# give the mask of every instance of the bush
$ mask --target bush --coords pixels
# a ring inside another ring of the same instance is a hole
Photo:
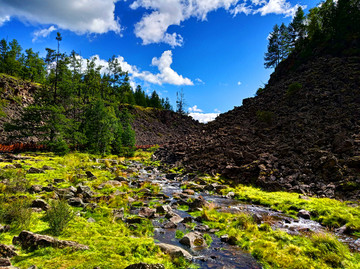
[[[47,211],[44,219],[49,223],[50,231],[55,235],[59,235],[66,227],[70,221],[74,218],[74,214],[71,208],[67,203],[65,200],[54,200],[51,202],[51,206],[49,210]]]
[[[273,121],[274,117],[274,113],[270,111],[260,111],[260,110],[256,112],[257,119],[262,122],[264,122],[268,124],[271,124]]]
[[[29,228],[31,222],[32,210],[29,206],[29,202],[26,200],[20,199],[18,198],[14,201],[9,202],[11,203],[7,203],[4,201],[1,202],[0,215],[0,221],[3,223],[11,225],[11,229],[14,230],[18,230],[25,229]]]
[[[29,182],[26,178],[26,176],[24,170],[18,170],[12,169],[14,170],[1,170],[0,173],[0,180],[3,180],[5,188],[2,190],[7,192],[8,193],[12,193],[14,194],[18,192],[24,192],[29,186]]]
[[[287,97],[291,97],[295,95],[302,87],[302,84],[298,83],[299,82],[295,82],[291,84],[288,87],[287,92],[286,90],[286,95]]]
[[[50,151],[52,151],[57,154],[61,156],[63,156],[69,153],[70,149],[66,142],[62,139],[58,139],[52,142],[49,142],[48,146],[49,146]]]

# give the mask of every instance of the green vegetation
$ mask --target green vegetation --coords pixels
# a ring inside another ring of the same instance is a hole
[[[287,26],[283,24],[281,26],[275,25],[272,32],[270,33],[268,46],[264,59],[264,64],[266,68],[276,68],[281,61],[295,54],[296,61],[300,62],[305,60],[314,56],[314,50],[318,54],[337,55],[335,56],[343,55],[347,56],[360,54],[360,50],[358,45],[360,33],[360,5],[359,0],[340,0],[336,1],[330,0],[324,0],[321,4],[311,9],[306,16],[301,7],[299,7],[291,23]]]
[[[298,82],[295,82],[293,83],[288,86],[288,90],[286,91],[286,95],[289,99],[290,98],[297,94],[302,87],[302,84]]]
[[[18,248],[18,256],[12,258],[12,265],[22,268],[27,268],[35,263],[40,268],[93,268],[97,266],[104,268],[124,268],[128,265],[141,262],[150,263],[161,263],[167,268],[189,268],[189,263],[181,259],[172,261],[170,257],[162,253],[151,237],[153,233],[153,227],[151,221],[145,219],[138,223],[130,225],[115,217],[113,211],[123,207],[125,218],[135,218],[139,216],[131,216],[129,211],[130,205],[129,201],[130,197],[139,197],[142,189],[147,188],[156,194],[159,190],[159,186],[148,182],[137,188],[130,188],[127,184],[123,183],[118,186],[98,187],[116,176],[127,177],[127,158],[112,155],[100,160],[100,156],[82,153],[73,153],[63,156],[59,156],[49,153],[26,154],[29,159],[8,163],[0,162],[1,193],[0,208],[0,224],[10,224],[10,231],[1,233],[0,243],[10,245],[13,237],[18,235],[23,228],[35,233],[52,235],[57,234],[59,239],[75,241],[81,244],[88,245],[90,249],[85,251],[75,251],[71,249],[42,248],[29,252]],[[74,187],[80,183],[89,187],[93,191],[97,206],[84,208],[68,206],[67,201],[55,200],[56,195],[54,191],[49,191],[38,193],[28,192],[30,186],[35,185],[46,187],[53,186],[60,189]],[[33,200],[40,197],[49,203],[50,207],[46,212],[33,212],[29,205]],[[53,168],[42,173],[25,173],[31,167],[41,169],[45,166]],[[131,160],[141,161],[145,156],[137,152]],[[94,174],[96,178],[89,180],[85,175],[85,170]],[[9,179],[10,188],[3,179]],[[142,198],[136,198],[139,203]],[[15,165],[21,169],[9,165]],[[88,221],[90,217],[94,221]]]
[[[360,211],[358,206],[354,207],[348,204],[350,202],[343,202],[332,199],[324,198],[316,198],[310,197],[306,199],[299,197],[300,194],[283,192],[266,192],[254,187],[240,185],[233,189],[231,188],[225,190],[225,193],[234,192],[236,199],[270,207],[277,210],[280,210],[294,217],[296,217],[297,212],[302,209],[308,210],[310,212],[313,219],[330,228],[338,228],[346,224],[347,230],[360,232]]]
[[[258,110],[256,113],[256,116],[259,121],[264,122],[268,124],[272,124],[272,123],[274,119],[275,114],[273,112],[269,111],[262,111]]]
[[[211,228],[220,229],[217,235],[219,236],[227,234],[230,237],[234,238],[237,245],[251,253],[251,255],[261,262],[265,268],[322,268],[359,268],[360,256],[358,253],[351,253],[347,247],[341,243],[335,238],[326,234],[313,234],[309,236],[292,236],[280,230],[272,230],[269,224],[257,225],[250,216],[243,213],[239,214],[221,213],[214,210],[209,210],[205,209],[204,212],[197,212],[193,215],[203,215],[204,223]]]
[[[70,221],[74,218],[74,214],[71,208],[67,203],[65,200],[52,200],[50,205],[50,209],[47,210],[45,215],[44,220],[48,222],[49,224],[50,231],[55,235],[59,235],[66,227]]]
[[[24,54],[20,45],[15,39],[9,43],[3,38],[0,42],[0,73],[5,73],[12,76],[33,82],[40,83],[41,87],[36,90],[33,104],[24,108],[21,117],[6,125],[5,130],[17,132],[13,139],[35,136],[52,151],[63,155],[69,152],[69,147],[97,154],[118,154],[130,156],[134,155],[135,134],[131,126],[132,119],[127,110],[127,105],[136,105],[161,109],[171,109],[168,99],[160,98],[155,90],[149,97],[138,85],[134,93],[130,86],[128,74],[122,70],[118,58],[112,57],[108,62],[107,72],[102,72],[102,66],[96,66],[96,57],[88,60],[84,69],[84,60],[74,50],[69,56],[60,52],[61,36],[59,32],[56,38],[58,45],[57,50],[48,48],[45,59],[40,58],[39,54],[34,52],[30,49],[26,50]],[[0,116],[4,114],[1,109],[6,105],[6,101],[0,101]],[[21,105],[22,99],[16,96],[11,99]]]

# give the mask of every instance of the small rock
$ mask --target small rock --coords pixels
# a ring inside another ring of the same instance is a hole
[[[146,207],[142,207],[139,211],[138,215],[142,217],[149,218],[154,218],[155,216],[156,209],[155,211],[155,209],[151,209]]]
[[[71,206],[78,207],[84,207],[85,205],[82,199],[81,198],[73,197],[75,198],[71,198],[68,200],[68,204]]]
[[[169,220],[174,223],[177,224],[183,221],[183,217],[182,219],[179,215],[175,214],[174,213],[174,217],[173,215]]]
[[[45,211],[49,209],[50,207],[48,203],[42,199],[35,199],[37,200],[33,200],[30,206],[31,207],[36,208],[40,208]]]
[[[7,267],[11,266],[11,263],[9,258],[0,258],[0,267]]]
[[[189,261],[192,260],[192,255],[188,252],[180,247],[173,245],[162,243],[157,245],[160,247],[159,248],[165,253],[170,255],[172,258],[173,259],[180,258],[184,258]]]
[[[86,171],[85,173],[86,173],[87,178],[92,179],[93,180],[98,178],[90,171]]]
[[[7,232],[10,230],[10,226],[8,225],[2,226],[0,223],[0,233]]]
[[[0,257],[3,258],[11,258],[18,255],[17,254],[15,251],[15,247],[11,246],[3,245],[5,244],[0,244]]]
[[[42,191],[43,186],[39,185],[33,185],[28,189],[30,190],[28,190],[30,194],[38,193]]]
[[[90,223],[94,223],[97,221],[93,218],[91,217],[87,219],[87,222]]]
[[[303,209],[299,211],[297,215],[299,217],[305,219],[310,219],[311,217],[311,215],[309,211]]]
[[[173,223],[172,221],[168,221],[164,226],[165,229],[173,229],[177,228],[177,224]]]
[[[126,267],[125,269],[165,269],[165,266],[161,264],[152,264],[140,263],[136,263],[138,264],[133,264]]]
[[[207,244],[203,237],[203,235],[199,232],[191,232],[187,234],[179,241],[180,243],[190,247],[190,248],[203,247],[207,247]]]
[[[49,166],[45,165],[42,167],[42,170],[55,170],[55,169]]]
[[[40,173],[44,173],[44,170],[33,167],[31,167],[27,172],[27,173],[32,174]]]
[[[54,183],[61,183],[66,181],[64,179],[56,178],[54,179]]]

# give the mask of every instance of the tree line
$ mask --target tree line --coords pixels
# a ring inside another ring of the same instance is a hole
[[[276,68],[280,62],[287,58],[290,54],[295,53],[301,58],[304,59],[311,57],[315,53],[319,54],[344,55],[360,55],[360,0],[326,0],[317,6],[309,10],[309,12],[306,16],[301,7],[298,8],[291,23],[287,27],[283,22],[280,26],[276,24],[269,36],[267,50],[264,57],[264,64],[266,68]]]
[[[0,73],[3,73],[41,84],[41,88],[35,93],[35,100],[34,104],[24,108],[20,119],[15,120],[4,127],[8,131],[16,131],[14,138],[23,137],[37,137],[40,143],[48,145],[54,151],[64,153],[69,150],[69,146],[99,154],[113,153],[131,155],[134,149],[135,139],[135,134],[131,127],[131,115],[127,112],[126,105],[134,105],[164,109],[172,109],[168,99],[160,98],[155,90],[148,96],[139,84],[134,92],[130,86],[128,73],[123,71],[117,58],[113,56],[108,62],[107,73],[101,73],[101,66],[97,66],[94,58],[86,60],[86,68],[83,67],[82,59],[74,50],[68,56],[59,49],[62,39],[61,33],[56,34],[57,48],[46,48],[46,58],[42,58],[30,48],[23,52],[21,47],[15,39],[8,43],[4,38],[0,42]]]

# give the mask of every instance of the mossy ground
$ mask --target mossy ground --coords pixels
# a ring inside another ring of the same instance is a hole
[[[131,189],[125,184],[118,187],[106,186],[100,190],[96,189],[100,184],[113,178],[117,175],[126,177],[131,175],[125,172],[126,166],[125,159],[117,156],[107,156],[106,159],[117,160],[118,164],[114,165],[109,161],[96,162],[97,156],[80,153],[74,153],[61,157],[49,153],[23,154],[23,156],[32,157],[28,160],[0,163],[0,179],[9,179],[20,182],[20,178],[26,178],[25,189],[35,184],[45,186],[51,184],[59,188],[65,188],[82,183],[87,185],[97,192],[99,197],[105,197],[113,193],[117,190],[127,194],[114,196],[107,199],[99,199],[98,207],[93,210],[74,208],[76,216],[65,229],[58,238],[65,240],[70,240],[90,246],[90,250],[84,251],[74,251],[70,249],[43,248],[32,252],[28,252],[18,248],[18,256],[12,259],[13,265],[22,268],[27,268],[32,265],[36,265],[40,268],[93,268],[97,266],[101,268],[124,268],[128,265],[139,262],[164,264],[166,268],[187,268],[186,263],[182,261],[176,264],[171,261],[170,257],[162,253],[151,237],[153,228],[150,221],[145,221],[140,224],[130,227],[120,220],[115,222],[111,210],[122,207],[126,210],[124,215],[129,216],[129,197],[136,195],[138,189]],[[1,184],[2,198],[1,208],[8,205],[7,198],[14,196],[30,201],[36,198],[41,198],[48,201],[56,195],[53,191],[39,194],[32,194],[14,189],[9,189],[8,184]],[[30,226],[25,228],[33,232],[43,234],[51,234],[48,223],[44,221],[44,213],[32,213]],[[0,243],[11,244],[12,238],[18,234],[24,227],[14,227],[8,232],[0,234]],[[25,172],[31,167],[41,168],[45,165],[53,168],[56,170],[46,170],[45,173],[30,174]],[[133,160],[140,160],[148,159],[151,153],[142,150],[136,154]],[[90,181],[85,177],[79,175],[85,175],[84,171],[91,171],[97,178]],[[22,165],[22,169],[4,168],[6,165],[17,163]],[[53,179],[64,179],[62,183],[55,184]],[[91,222],[86,221],[91,217],[97,222]],[[160,190],[155,188],[150,188],[155,192]]]
[[[61,157],[48,153],[30,153],[22,155],[31,159],[0,163],[0,180],[8,182],[0,184],[1,196],[0,207],[6,206],[14,199],[22,199],[30,201],[36,198],[41,198],[49,201],[56,196],[54,192],[45,192],[38,194],[31,194],[26,191],[31,185],[54,186],[58,188],[66,188],[81,183],[90,187],[98,193],[98,207],[94,209],[73,208],[76,215],[58,238],[75,241],[90,246],[88,251],[74,251],[70,249],[45,248],[30,252],[18,248],[18,256],[12,259],[12,264],[23,269],[35,264],[40,268],[93,268],[97,266],[101,268],[124,268],[128,265],[140,262],[164,264],[166,268],[189,268],[185,261],[171,261],[170,257],[162,253],[152,239],[153,226],[149,220],[131,227],[120,220],[114,220],[112,209],[124,208],[125,216],[130,217],[129,206],[143,206],[140,189],[147,188],[153,193],[161,192],[159,186],[147,182],[139,188],[131,188],[126,184],[116,187],[108,185],[100,189],[96,188],[101,184],[118,176],[130,177],[135,176],[136,172],[129,172],[125,158],[114,156],[108,156],[97,161],[101,157],[82,153],[72,153]],[[267,268],[360,268],[360,254],[349,252],[349,248],[330,235],[324,234],[309,234],[301,236],[293,236],[279,230],[273,230],[268,223],[256,224],[249,215],[222,213],[211,207],[191,214],[202,216],[205,224],[212,228],[219,229],[218,236],[227,234],[236,238],[236,244],[248,251]],[[321,198],[300,198],[298,194],[279,192],[266,192],[256,188],[240,185],[235,188],[227,188],[224,193],[234,192],[236,199],[266,206],[282,211],[295,217],[299,209],[310,210],[313,219],[319,221],[330,228],[346,225],[356,235],[360,229],[360,210],[357,204]],[[52,235],[48,224],[43,218],[45,213],[32,213],[30,225],[25,228],[36,233]],[[18,234],[24,227],[13,227],[10,231],[0,234],[0,243],[11,244],[12,238]],[[132,159],[153,165],[160,165],[149,161],[153,151],[139,150]],[[30,174],[25,172],[31,167],[42,168],[46,165],[55,169],[44,173]],[[202,180],[209,184],[217,182],[224,184],[224,180],[218,177],[202,177]],[[91,171],[97,178],[90,180],[85,176],[85,171]],[[3,168],[14,163],[21,164],[22,168]],[[149,207],[156,207],[158,201],[149,201]],[[169,172],[181,173],[180,169],[174,169]],[[62,183],[55,183],[55,179],[63,179]],[[134,202],[129,202],[129,197],[138,199]],[[89,218],[93,218],[96,222],[88,222]],[[117,191],[123,195],[113,195]],[[183,210],[189,209],[179,207]]]

